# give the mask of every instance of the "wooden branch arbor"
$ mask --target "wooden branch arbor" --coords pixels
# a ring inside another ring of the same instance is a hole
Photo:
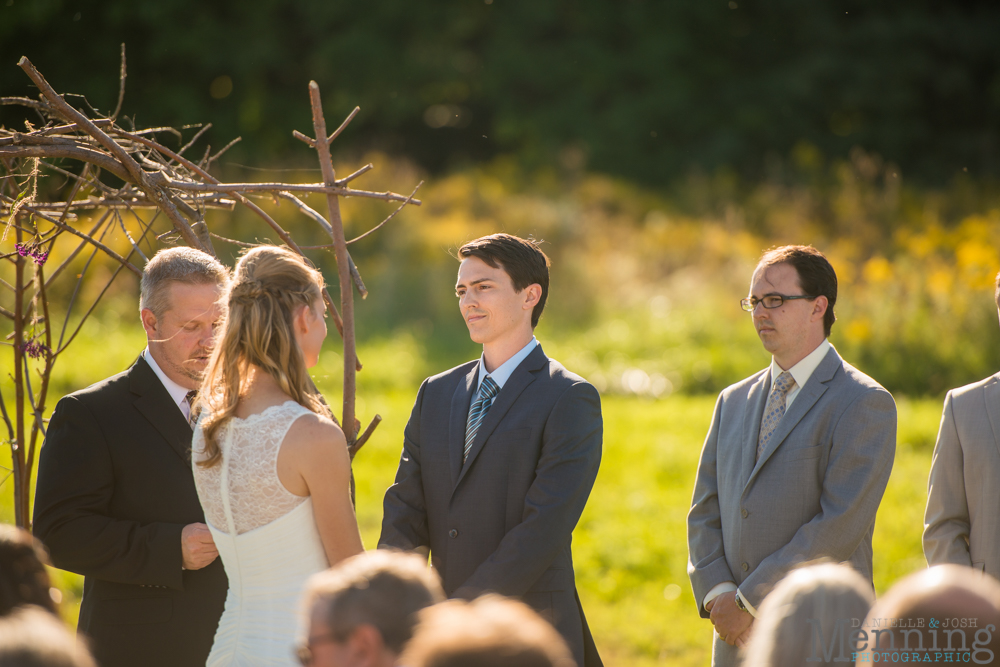
[[[155,139],[157,134],[181,132],[169,127],[127,131],[118,124],[126,75],[123,45],[119,100],[114,113],[85,115],[54,90],[26,57],[17,63],[40,90],[39,99],[0,97],[0,103],[27,106],[40,116],[40,128],[28,123],[25,132],[0,127],[0,260],[13,269],[2,271],[12,282],[0,278],[0,319],[10,322],[1,329],[10,332],[0,342],[0,369],[14,381],[13,410],[0,395],[0,418],[7,435],[0,433],[11,454],[11,468],[0,467],[0,487],[12,477],[16,524],[30,528],[29,487],[40,437],[44,437],[48,394],[53,364],[67,349],[116,277],[124,270],[140,276],[148,251],[166,237],[215,255],[213,238],[231,241],[211,232],[205,219],[206,209],[244,206],[270,227],[287,247],[304,256],[302,248],[282,226],[251,199],[260,196],[290,200],[305,217],[321,226],[336,256],[340,292],[339,309],[327,291],[323,295],[343,343],[344,360],[342,422],[353,459],[382,419],[377,414],[362,434],[355,416],[356,372],[362,368],[356,354],[354,327],[354,289],[365,299],[367,290],[347,246],[381,227],[407,205],[420,205],[416,186],[409,195],[355,189],[350,183],[374,167],[370,164],[339,180],[335,175],[329,145],[357,114],[357,107],[334,133],[327,135],[318,84],[309,84],[315,139],[295,131],[294,135],[316,150],[324,180],[320,183],[222,183],[208,172],[213,162],[238,139],[213,155],[208,150],[199,161],[183,156],[211,125],[204,126],[186,145],[174,152]],[[397,203],[394,211],[373,229],[347,241],[340,210],[341,196],[362,197]],[[80,289],[85,281],[97,280],[91,267],[98,256],[110,258],[116,267],[99,291]],[[56,174],[67,180],[63,194],[51,198],[39,194],[38,178]],[[327,215],[317,212],[298,197],[311,192],[326,195]],[[57,314],[49,294],[58,278],[65,278],[57,287],[72,295]],[[124,233],[131,247],[125,255],[114,250],[106,240],[111,231]],[[124,185],[111,186],[101,179],[102,173],[110,173]],[[75,262],[84,266],[74,279],[65,269]],[[61,262],[54,268],[47,266],[50,255]],[[95,294],[85,304],[82,294]]]

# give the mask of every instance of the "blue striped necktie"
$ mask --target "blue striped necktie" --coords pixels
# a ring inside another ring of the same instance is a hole
[[[499,391],[499,387],[491,377],[487,375],[481,385],[478,398],[472,404],[468,417],[463,458],[463,464],[468,456],[481,424],[490,409],[493,399]]]

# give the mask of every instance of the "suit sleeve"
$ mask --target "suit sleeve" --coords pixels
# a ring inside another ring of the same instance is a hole
[[[505,535],[497,548],[454,593],[454,597],[471,598],[487,590],[509,596],[520,596],[528,591],[570,541],[572,533],[583,511],[597,476],[602,452],[603,428],[599,393],[590,383],[580,382],[569,387],[555,404],[543,428],[541,453],[536,469],[536,476],[525,497],[522,521]]]
[[[790,542],[768,556],[740,584],[740,589],[756,609],[779,580],[796,565],[820,557],[826,557],[838,561],[848,561],[872,528],[890,475],[895,453],[896,427],[896,408],[891,395],[883,389],[872,389],[858,396],[841,415],[833,431],[829,459],[825,472],[820,500],[820,513],[797,530]]]
[[[719,584],[737,581],[730,570],[725,557],[718,492],[717,463],[718,440],[724,400],[721,394],[717,402],[710,429],[704,444],[697,472],[691,507],[687,517],[688,545],[689,556],[688,571],[700,615],[705,618],[711,616],[702,603],[709,592]]]
[[[403,449],[394,483],[387,491],[384,499],[382,528],[378,546],[406,550],[419,550],[426,553],[429,549],[429,536],[420,460],[420,424],[422,404],[427,382],[421,385],[409,420],[405,428]]]
[[[181,536],[184,525],[158,522],[142,522],[117,518],[110,514],[115,482],[115,471],[106,440],[97,421],[85,404],[73,395],[61,400],[54,411],[40,455],[34,512],[34,534],[48,547],[54,566],[90,577],[121,583],[163,586],[179,589],[183,588]]]
[[[942,419],[933,455],[928,484],[928,493],[923,536],[923,550],[929,566],[947,563],[971,566],[969,543],[971,523],[964,478],[964,455],[955,420],[953,396],[950,391],[945,400]]]

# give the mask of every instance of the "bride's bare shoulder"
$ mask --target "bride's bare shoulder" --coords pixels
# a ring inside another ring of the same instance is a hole
[[[346,438],[341,428],[328,417],[313,413],[308,413],[295,420],[289,430],[282,448],[289,448],[302,455],[307,456],[328,454],[331,450],[346,452]]]

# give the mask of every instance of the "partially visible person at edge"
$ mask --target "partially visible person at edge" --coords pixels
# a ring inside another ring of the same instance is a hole
[[[12,526],[0,524],[0,618],[25,605],[34,605],[46,610],[58,617],[58,604],[55,597],[62,595],[59,591],[53,588],[45,566],[50,563],[48,556],[40,542],[25,530]]]
[[[780,579],[800,563],[822,558],[848,563],[872,584],[872,538],[876,515],[891,472],[895,452],[896,410],[892,397],[878,383],[842,360],[829,341],[837,295],[837,275],[821,252],[809,246],[784,246],[764,253],[751,278],[749,295],[741,301],[772,360],[769,367],[721,391],[700,459],[688,521],[689,573],[699,613],[714,623],[713,665],[727,666],[741,664],[740,650],[749,638],[760,605]]]
[[[34,514],[34,531],[50,551],[54,566],[85,575],[78,629],[89,637],[94,654],[101,667],[204,667],[226,594],[227,580],[199,504],[190,467],[192,428],[191,401],[200,385],[222,313],[218,302],[228,279],[228,270],[216,259],[200,251],[184,247],[161,250],[148,262],[141,281],[140,318],[147,336],[147,346],[130,369],[61,399],[55,408],[40,455]]]
[[[459,248],[460,264],[455,288],[459,307],[474,342],[484,345],[482,357],[427,379],[420,387],[404,436],[403,450],[394,484],[386,491],[380,546],[429,552],[449,597],[470,599],[489,591],[522,599],[549,620],[564,637],[580,667],[602,665],[577,594],[571,549],[572,532],[582,514],[599,470],[603,430],[599,393],[591,384],[546,356],[533,334],[547,300],[550,262],[535,242],[506,234],[494,234],[470,242]]]
[[[411,637],[420,611],[445,599],[440,580],[435,571],[427,566],[426,558],[384,549],[357,555],[330,569],[313,576],[307,584],[304,599],[304,615],[309,621],[305,639],[298,649],[299,663],[313,667],[392,667],[398,664],[400,654]]]
[[[310,576],[363,550],[350,494],[350,463],[345,437],[314,387],[307,370],[317,364],[327,330],[322,275],[297,254],[280,247],[262,246],[250,249],[238,262],[226,297],[228,308],[197,404],[202,408],[192,443],[195,482],[208,524],[231,584],[206,667],[288,665],[299,632],[298,606],[303,587]]]
[[[942,417],[930,469],[923,535],[923,549],[928,565],[953,564],[974,568],[1000,579],[1000,446],[1000,372],[977,382],[949,391],[945,399]],[[1000,273],[995,282],[995,301],[1000,314]]]
[[[8,615],[0,618],[0,667],[97,667],[94,660],[87,648],[85,639],[79,635],[75,637],[57,618],[35,606],[28,605],[17,609]]]

